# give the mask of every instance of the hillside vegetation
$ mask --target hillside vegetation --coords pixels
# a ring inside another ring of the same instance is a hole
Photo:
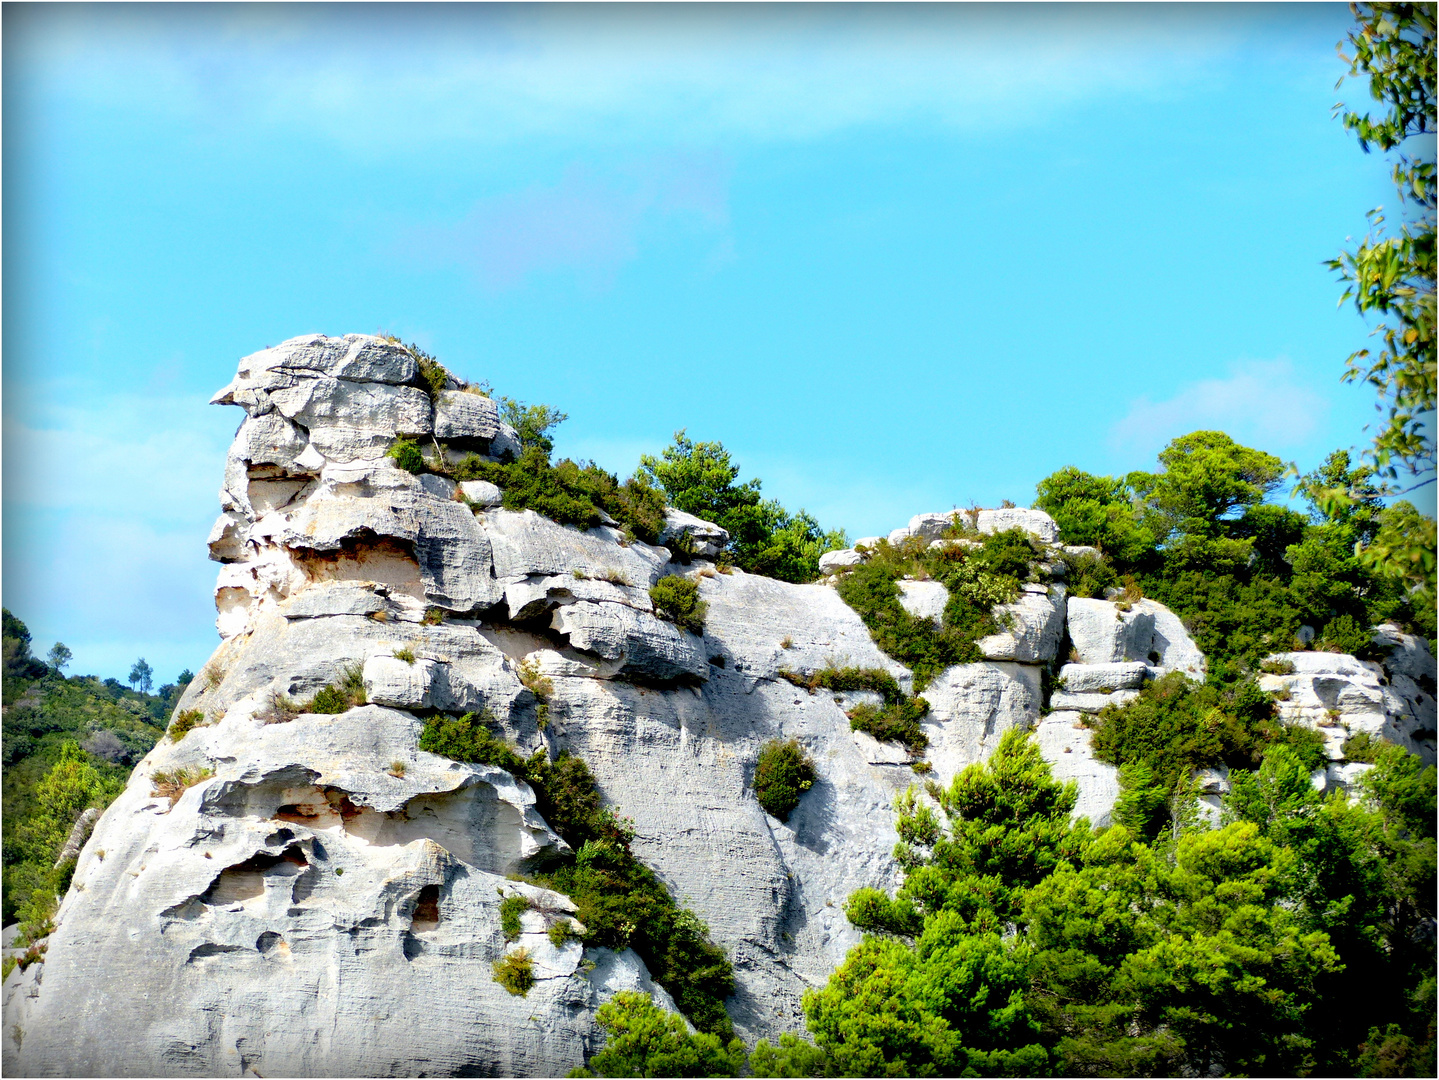
[[[3,758],[3,920],[6,925],[19,920],[26,937],[43,937],[57,900],[67,886],[73,864],[54,866],[77,817],[88,807],[104,808],[120,793],[132,768],[164,734],[168,717],[190,676],[188,672],[156,693],[91,676],[65,676],[59,669],[31,655],[30,630],[7,609],[3,615]]]

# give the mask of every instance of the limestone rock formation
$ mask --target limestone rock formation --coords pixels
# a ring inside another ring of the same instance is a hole
[[[406,350],[378,337],[299,337],[246,358],[215,401],[245,410],[228,458],[209,553],[221,566],[215,591],[220,645],[178,704],[201,722],[153,749],[84,842],[43,961],[13,972],[5,987],[4,1067],[12,1075],[565,1075],[599,1046],[594,1010],[615,991],[641,988],[673,1008],[638,954],[552,943],[546,929],[575,911],[567,897],[510,878],[568,849],[537,810],[534,792],[502,768],[457,763],[417,748],[425,717],[480,713],[521,753],[578,754],[591,768],[607,806],[634,821],[634,850],[728,953],[737,983],[727,1009],[745,1040],[802,1029],[801,995],[825,981],[860,937],[842,913],[854,889],[897,887],[893,799],[917,780],[908,751],[851,730],[847,712],[876,693],[808,691],[791,682],[827,668],[879,668],[912,693],[912,673],[882,652],[833,584],[880,541],[824,556],[825,579],[797,586],[713,564],[729,537],[721,527],[669,508],[659,545],[637,542],[609,524],[586,530],[503,507],[495,484],[409,473],[386,455],[399,436],[421,437],[428,460],[513,459],[521,446],[489,399],[452,380],[435,391]],[[1093,760],[1082,712],[1136,693],[1145,680],[1175,669],[1202,679],[1205,661],[1174,614],[1147,599],[1129,606],[1070,597],[1059,583],[1032,586],[996,614],[1003,631],[979,642],[984,661],[949,668],[924,687],[929,765],[941,783],[989,754],[1009,728],[1032,728],[1057,775],[1079,782],[1079,813],[1105,822],[1119,790],[1113,768]],[[1388,734],[1395,709],[1411,709],[1410,743],[1433,748],[1432,660],[1396,631],[1384,683],[1373,665],[1320,670],[1302,653],[1289,680],[1300,720],[1338,706],[1341,721]],[[762,744],[796,738],[815,761],[817,779],[785,823],[766,815],[750,787]],[[1036,509],[962,511],[977,532],[1027,529],[1060,579],[1066,555],[1052,520]],[[658,612],[648,590],[666,575],[687,575],[707,606],[701,634],[681,628]],[[491,964],[523,947],[537,979],[523,998],[494,981]],[[903,582],[904,605],[923,618],[943,615],[944,585]],[[946,543],[953,514],[920,514],[897,534]],[[338,686],[363,703],[330,715],[294,707]],[[505,940],[499,905],[516,894],[529,902],[518,940]],[[1047,670],[1063,684],[1047,703]]]
[[[1387,625],[1376,630],[1374,641],[1383,654],[1379,660],[1359,660],[1351,655],[1323,652],[1285,652],[1268,657],[1265,665],[1271,673],[1260,675],[1260,687],[1278,696],[1280,720],[1314,729],[1323,737],[1330,765],[1314,774],[1315,785],[1321,788],[1348,788],[1368,767],[1366,763],[1349,761],[1346,746],[1355,735],[1368,735],[1401,745],[1430,765],[1436,760],[1435,663],[1423,641]]]

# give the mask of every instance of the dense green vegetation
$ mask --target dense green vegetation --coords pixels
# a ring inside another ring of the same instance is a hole
[[[1367,78],[1369,96],[1382,107],[1378,116],[1337,107],[1346,129],[1355,133],[1363,150],[1393,151],[1392,176],[1400,202],[1398,229],[1388,226],[1382,208],[1369,211],[1370,229],[1361,242],[1327,263],[1347,286],[1341,300],[1352,300],[1359,314],[1382,319],[1371,332],[1379,341],[1379,350],[1358,349],[1347,358],[1344,379],[1368,383],[1378,392],[1378,408],[1386,414],[1367,453],[1379,476],[1401,494],[1435,482],[1434,412],[1436,403],[1436,313],[1435,10],[1432,4],[1384,2],[1351,4],[1357,24],[1347,37],[1349,76]],[[1435,594],[1435,523],[1416,514],[1381,541],[1367,542],[1358,553],[1364,565],[1380,573],[1399,576],[1427,590],[1430,606]],[[1324,494],[1332,505],[1352,504],[1355,495],[1340,484]]]
[[[659,615],[696,635],[702,635],[704,620],[707,610],[707,603],[698,599],[698,583],[691,579],[673,575],[660,578],[648,591]]]
[[[648,995],[632,991],[623,991],[597,1010],[596,1019],[607,1035],[604,1049],[589,1060],[586,1068],[576,1069],[569,1074],[575,1077],[682,1077],[737,1076],[745,1061],[743,1044],[735,1038],[726,1045],[716,1034],[689,1031],[680,1018],[656,1007]]]
[[[882,539],[865,563],[845,571],[837,581],[838,593],[861,617],[879,648],[914,671],[915,692],[921,692],[930,680],[952,665],[981,660],[976,641],[1001,629],[992,608],[1018,598],[1021,583],[1031,579],[1031,562],[1037,555],[1033,542],[1022,530],[1015,529],[971,541],[972,546],[955,542],[933,550],[924,538],[911,538],[895,546]],[[900,580],[907,578],[940,581],[950,593],[938,627],[929,619],[911,615],[900,603]],[[955,538],[964,538],[963,516],[951,531]]]
[[[1435,772],[1395,746],[1382,749],[1358,799],[1316,793],[1304,765],[1285,744],[1271,745],[1257,771],[1237,773],[1224,823],[1216,829],[1182,823],[1147,841],[1120,823],[1099,831],[1070,820],[1076,789],[1057,783],[1026,733],[1010,731],[987,764],[970,766],[947,788],[928,784],[928,799],[911,789],[897,804],[905,882],[894,896],[861,889],[846,912],[867,934],[823,989],[805,994],[804,1009],[812,1042],[785,1035],[775,1047],[762,1040],[747,1062],[755,1076],[1040,1075],[1433,1075],[1435,1063],[1434,894]],[[648,1036],[629,1040],[596,1071],[603,1075],[660,1075],[677,1057],[709,1075],[738,1075],[740,1063],[685,1035],[640,1001],[626,1001],[612,1013]]]
[[[1356,556],[1355,550],[1416,513],[1408,502],[1385,507],[1368,467],[1353,467],[1346,451],[1337,451],[1296,483],[1308,513],[1264,501],[1279,488],[1285,468],[1279,458],[1242,446],[1220,432],[1196,432],[1173,441],[1159,456],[1161,470],[1118,478],[1092,476],[1070,466],[1040,481],[1035,504],[1056,518],[1063,542],[1100,548],[1116,577],[1131,576],[1147,595],[1176,610],[1209,660],[1212,681],[1228,684],[1246,677],[1268,653],[1302,648],[1297,635],[1306,624],[1317,632],[1317,647],[1364,653],[1368,647],[1367,627],[1391,619],[1434,642],[1435,618],[1432,598],[1412,591],[1403,577],[1378,573]],[[1326,501],[1321,494],[1341,485],[1355,494],[1349,503]]]
[[[26,936],[42,936],[74,865],[55,867],[56,859],[78,816],[88,807],[104,808],[120,793],[133,765],[164,735],[166,721],[191,674],[185,671],[176,684],[162,686],[157,694],[148,693],[149,664],[137,663],[131,675],[139,689],[128,688],[115,679],[101,681],[91,676],[64,676],[62,669],[71,652],[58,642],[50,651],[50,665],[31,655],[30,631],[7,609],[3,613],[4,699],[3,922],[21,921]]]
[[[621,950],[633,946],[656,978],[698,1029],[728,1038],[732,1030],[723,1002],[733,989],[733,973],[724,953],[708,940],[708,929],[692,912],[677,905],[661,881],[630,850],[634,834],[630,823],[602,805],[593,776],[581,758],[563,753],[551,762],[543,749],[525,759],[491,732],[485,714],[467,714],[463,717],[433,716],[426,721],[419,748],[457,760],[501,766],[528,783],[536,791],[538,809],[553,829],[575,850],[574,858],[546,868],[534,877],[534,882],[570,896],[585,927],[584,943]]]
[[[825,532],[807,512],[790,513],[778,501],[761,499],[759,479],[736,483],[740,470],[720,442],[693,443],[681,430],[659,458],[644,455],[635,474],[623,482],[593,462],[550,461],[554,443],[549,433],[569,416],[546,404],[532,405],[502,396],[494,396],[502,419],[516,430],[522,446],[517,461],[492,461],[472,453],[453,463],[408,438],[397,438],[387,452],[397,466],[413,473],[435,473],[457,481],[485,480],[502,489],[505,510],[531,509],[558,522],[590,529],[614,521],[633,539],[656,544],[665,527],[665,503],[724,527],[732,536],[720,562],[790,582],[806,582],[817,578],[819,556],[847,544],[843,530]],[[447,386],[458,386],[490,398],[488,385],[467,385],[452,375],[436,359],[414,345],[404,346],[419,363],[418,383],[435,397]],[[687,536],[666,541],[678,559],[686,560],[693,554]]]

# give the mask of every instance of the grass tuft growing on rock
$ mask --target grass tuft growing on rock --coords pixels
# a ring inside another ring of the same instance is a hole
[[[693,913],[677,905],[662,882],[632,853],[633,825],[603,805],[594,777],[583,760],[564,752],[551,762],[543,749],[526,759],[491,732],[493,717],[484,712],[456,717],[439,715],[426,719],[419,749],[461,761],[498,765],[531,785],[537,795],[537,810],[576,853],[534,877],[533,882],[567,895],[575,902],[585,944],[621,950],[632,946],[645,961],[656,981],[666,988],[697,1028],[729,1036],[731,1025],[723,1003],[735,987],[732,969],[722,950],[708,940],[708,929]]]
[[[362,665],[357,664],[346,667],[339,681],[321,688],[301,711],[320,714],[339,714],[366,703],[367,699],[364,686]]]
[[[872,691],[880,693],[887,703],[903,701],[903,692],[897,680],[887,672],[878,668],[838,667],[830,666],[805,675],[786,669],[776,672],[779,677],[811,693],[824,688],[835,692],[857,691]]]
[[[398,438],[387,451],[386,455],[394,461],[397,467],[413,474],[420,474],[428,469],[419,446],[412,440],[405,438]]]
[[[797,740],[792,739],[786,742],[771,739],[763,744],[758,757],[753,782],[757,799],[766,812],[782,821],[786,821],[799,802],[803,794],[811,788],[815,779],[814,762]]]
[[[170,802],[172,808],[187,789],[213,776],[215,771],[209,767],[178,767],[173,769],[157,771],[151,775],[152,796],[167,798]]]
[[[502,901],[499,908],[501,929],[506,941],[512,942],[519,938],[522,931],[521,915],[532,906],[526,897],[517,894],[505,897]]]
[[[847,712],[852,730],[863,731],[882,741],[900,742],[914,754],[920,754],[928,747],[928,741],[920,727],[920,722],[930,709],[923,697],[907,697],[895,677],[881,669],[831,666],[806,675],[783,669],[777,672],[778,676],[812,694],[821,688],[839,692],[856,691],[872,691],[882,695],[883,704],[880,708],[864,702]]]
[[[171,723],[167,733],[172,741],[178,743],[193,729],[204,724],[204,713],[198,709],[190,709],[179,712]]]

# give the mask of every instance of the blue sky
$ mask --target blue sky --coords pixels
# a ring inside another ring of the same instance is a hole
[[[165,680],[204,661],[217,642],[205,541],[238,411],[204,404],[245,354],[299,333],[392,330],[501,392],[568,410],[556,448],[626,474],[679,430],[723,442],[766,492],[856,536],[888,531],[917,512],[1031,499],[1036,481],[1067,463],[1104,474],[1148,467],[1169,438],[1211,426],[1310,469],[1331,448],[1364,444],[1374,397],[1337,377],[1368,331],[1321,262],[1365,229],[1364,211],[1393,200],[1384,161],[1363,155],[1329,112],[1336,98],[1361,100],[1334,51],[1351,22],[1346,5],[654,6],[99,6],[35,4],[4,9],[4,603],[30,625],[41,652],[59,638],[76,652],[71,670],[123,677],[142,654]]]

